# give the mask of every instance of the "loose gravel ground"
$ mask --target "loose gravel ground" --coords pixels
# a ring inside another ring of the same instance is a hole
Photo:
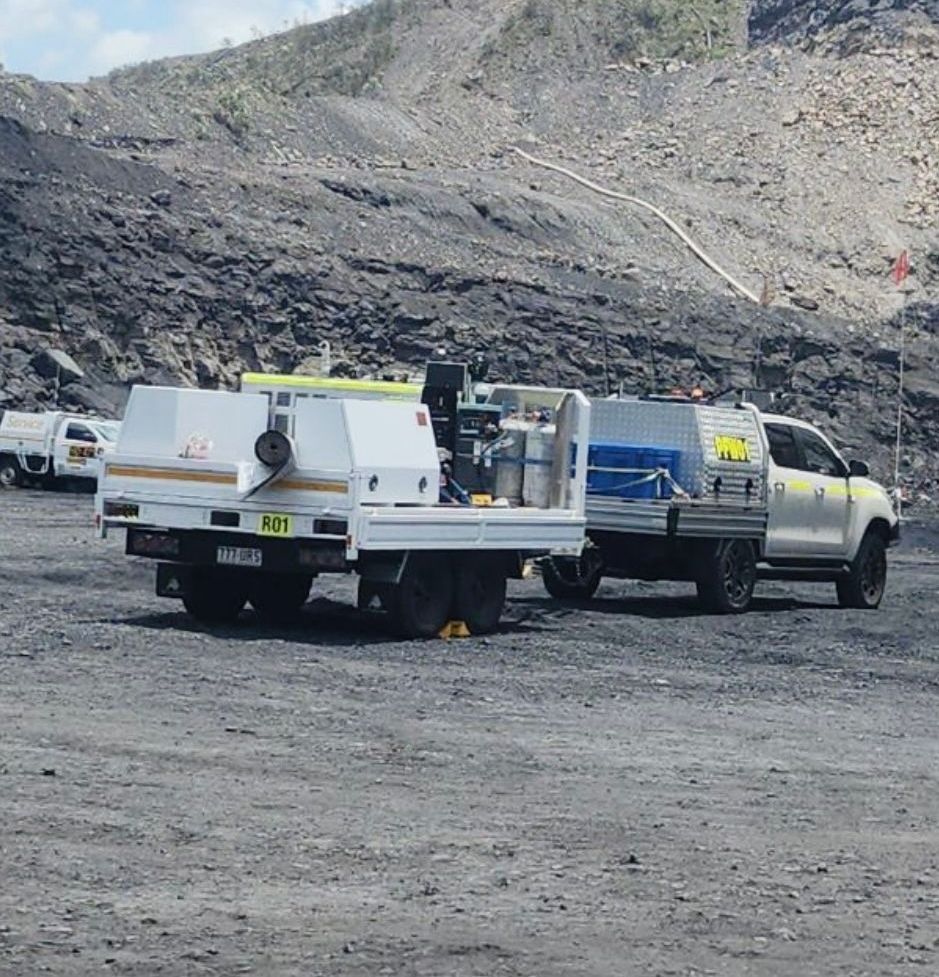
[[[247,613],[238,628],[205,630],[192,625],[179,605],[153,596],[153,567],[124,558],[121,539],[93,540],[90,498],[9,490],[0,503],[0,974],[519,975],[917,975],[939,972],[939,778],[936,721],[939,698],[939,533],[916,526],[893,559],[889,594],[880,613],[839,611],[831,587],[766,586],[754,612],[736,619],[701,616],[684,587],[609,583],[583,608],[553,605],[535,580],[513,585],[505,629],[491,639],[403,644],[351,609],[352,582],[336,578],[318,587],[301,628],[264,630]]]

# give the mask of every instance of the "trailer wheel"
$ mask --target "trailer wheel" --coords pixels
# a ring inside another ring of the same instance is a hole
[[[469,556],[458,561],[454,576],[454,602],[450,617],[454,620],[464,622],[471,634],[487,634],[495,631],[501,618],[505,603],[507,580],[504,566],[499,560],[480,556]]]
[[[876,532],[868,531],[864,537],[847,575],[836,581],[838,599],[840,607],[873,610],[879,606],[885,592],[887,573],[886,547],[883,538]]]
[[[399,583],[390,587],[388,609],[395,630],[403,638],[430,638],[436,636],[448,621],[454,593],[453,573],[449,560],[439,554],[425,553],[411,553],[407,561]]]
[[[757,577],[756,555],[752,544],[746,540],[732,539],[719,541],[709,553],[702,574],[697,583],[698,596],[703,606],[712,613],[733,614],[745,612],[750,605]]]
[[[230,623],[237,619],[247,600],[247,583],[241,575],[216,568],[200,568],[194,568],[183,602],[186,609],[191,616],[202,623],[219,624]]]
[[[312,576],[305,574],[264,574],[251,581],[248,591],[248,600],[261,619],[269,624],[282,624],[289,623],[296,619],[309,596],[312,583]]]
[[[602,581],[603,573],[603,564],[599,549],[592,546],[584,547],[581,557],[550,557],[544,560],[541,565],[543,583],[548,593],[556,599],[589,599],[593,597]]]
[[[0,486],[5,488],[19,486],[22,484],[23,476],[22,470],[17,460],[10,456],[4,456],[0,461]]]

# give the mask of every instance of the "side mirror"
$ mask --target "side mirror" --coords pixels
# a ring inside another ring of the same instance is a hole
[[[849,476],[858,477],[869,477],[870,473],[869,465],[865,462],[856,460],[852,460],[849,464]]]

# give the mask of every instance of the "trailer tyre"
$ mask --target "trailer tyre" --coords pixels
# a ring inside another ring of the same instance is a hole
[[[18,486],[22,484],[23,476],[22,470],[18,462],[15,458],[8,456],[4,456],[0,461],[0,487],[6,488]]]
[[[429,553],[412,553],[408,559],[399,583],[389,588],[389,611],[395,631],[403,638],[430,638],[436,636],[448,621],[454,593],[454,579],[450,561],[443,556]]]
[[[313,578],[306,574],[265,574],[252,581],[248,591],[248,599],[260,618],[266,623],[275,624],[283,624],[292,622],[298,617],[309,596]]]
[[[697,583],[698,597],[705,609],[714,613],[733,614],[745,612],[750,606],[757,577],[756,555],[752,544],[746,540],[733,539],[719,541],[708,554],[702,574]]]
[[[593,597],[602,581],[603,573],[603,565],[599,550],[594,547],[586,547],[580,557],[548,557],[541,565],[543,582],[546,590],[554,598],[563,600],[570,599],[586,600]]]
[[[454,600],[451,619],[465,623],[471,634],[476,635],[491,633],[497,629],[505,605],[507,581],[504,565],[497,559],[470,556],[459,561],[456,566],[454,577]]]
[[[850,608],[872,610],[879,606],[885,592],[887,573],[886,545],[881,535],[874,531],[868,531],[863,538],[854,560],[847,575],[836,582],[839,605],[844,608]]]
[[[214,568],[195,568],[192,574],[187,591],[183,598],[183,604],[190,615],[198,621],[213,624],[226,624],[235,621],[247,602],[247,587],[246,582],[241,575]]]

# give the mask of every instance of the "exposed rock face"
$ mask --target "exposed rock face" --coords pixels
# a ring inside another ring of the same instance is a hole
[[[486,348],[497,376],[637,391],[699,381],[712,389],[758,384],[783,390],[793,408],[819,420],[855,453],[870,453],[887,466],[897,389],[897,318],[902,298],[886,277],[900,248],[911,249],[908,479],[932,493],[939,422],[939,239],[936,208],[939,197],[939,46],[888,46],[841,60],[773,47],[731,50],[745,13],[718,1],[697,3],[709,32],[683,7],[661,23],[629,22],[622,60],[595,39],[611,26],[613,4],[580,5],[563,24],[546,0],[516,8],[494,0],[388,0],[342,19],[214,55],[144,66],[83,86],[46,85],[13,75],[0,78],[0,407],[47,403],[53,385],[35,367],[37,349],[62,347],[76,357],[88,375],[62,388],[63,404],[101,410],[120,403],[131,382],[163,382],[231,386],[243,369],[294,370],[327,338],[337,371],[360,374],[413,369],[441,346],[454,355]],[[739,299],[645,212],[618,207],[520,161],[506,149],[515,142],[652,201],[676,216],[709,252],[755,289],[776,297],[768,310]],[[756,36],[798,41],[806,35],[798,4],[755,5],[750,24]],[[727,55],[692,66],[685,60],[705,56],[707,39]]]
[[[752,0],[749,18],[749,31],[751,39],[756,42],[806,43],[855,50],[868,47],[882,40],[900,41],[905,35],[915,36],[919,28],[928,22],[939,23],[939,5],[933,0]]]

